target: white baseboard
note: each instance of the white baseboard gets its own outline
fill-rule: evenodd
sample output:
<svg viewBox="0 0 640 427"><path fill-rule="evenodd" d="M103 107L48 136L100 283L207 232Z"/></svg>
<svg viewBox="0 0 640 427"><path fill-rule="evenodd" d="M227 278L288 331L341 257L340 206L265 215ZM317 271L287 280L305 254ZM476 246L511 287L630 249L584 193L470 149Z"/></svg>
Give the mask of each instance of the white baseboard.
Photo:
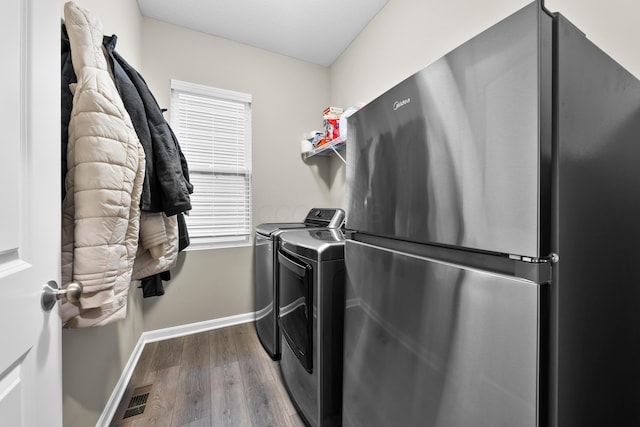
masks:
<svg viewBox="0 0 640 427"><path fill-rule="evenodd" d="M145 344L192 334L254 321L256 314L253 312L184 325L144 332L143 332L134 348L130 357L101 415L96 424L97 427L107 427L115 415L119 404L125 393L127 386L139 359Z"/></svg>

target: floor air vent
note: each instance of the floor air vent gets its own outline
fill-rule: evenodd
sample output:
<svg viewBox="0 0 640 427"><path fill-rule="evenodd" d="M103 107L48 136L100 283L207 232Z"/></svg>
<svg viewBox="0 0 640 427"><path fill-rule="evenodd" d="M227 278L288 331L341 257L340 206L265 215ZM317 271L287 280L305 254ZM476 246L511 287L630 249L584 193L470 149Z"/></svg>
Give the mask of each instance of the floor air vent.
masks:
<svg viewBox="0 0 640 427"><path fill-rule="evenodd" d="M133 390L128 398L128 402L121 412L121 415L117 418L118 422L118 425L125 423L144 417L144 413L150 398L153 385L148 385Z"/></svg>

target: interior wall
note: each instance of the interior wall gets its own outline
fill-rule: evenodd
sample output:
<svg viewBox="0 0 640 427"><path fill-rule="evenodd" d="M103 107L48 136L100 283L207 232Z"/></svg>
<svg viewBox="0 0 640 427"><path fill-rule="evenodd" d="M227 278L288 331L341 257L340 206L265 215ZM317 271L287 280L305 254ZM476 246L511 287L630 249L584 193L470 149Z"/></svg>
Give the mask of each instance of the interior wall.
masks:
<svg viewBox="0 0 640 427"><path fill-rule="evenodd" d="M170 108L170 80L174 79L252 94L252 185L253 225L268 222L301 221L311 207L330 205L331 188L334 184L330 164L325 158L303 163L300 154L300 142L305 132L322 126L322 111L329 100L329 73L327 68L186 29L144 17L142 41L143 46L142 61L145 78L161 106ZM143 301L144 329L151 330L253 311L253 248L249 246L230 249L187 251L181 254L181 264L166 287L166 294L158 298L148 298Z"/></svg>

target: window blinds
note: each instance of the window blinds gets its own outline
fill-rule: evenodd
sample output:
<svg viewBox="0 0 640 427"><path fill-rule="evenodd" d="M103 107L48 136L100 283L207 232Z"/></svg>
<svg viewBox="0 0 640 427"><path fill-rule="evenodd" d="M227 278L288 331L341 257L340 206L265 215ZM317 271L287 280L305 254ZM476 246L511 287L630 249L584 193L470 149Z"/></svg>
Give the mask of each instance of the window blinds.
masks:
<svg viewBox="0 0 640 427"><path fill-rule="evenodd" d="M186 219L191 244L196 248L249 243L251 232L251 95L172 80L171 123L189 166L190 178L195 192L191 195L192 209Z"/></svg>

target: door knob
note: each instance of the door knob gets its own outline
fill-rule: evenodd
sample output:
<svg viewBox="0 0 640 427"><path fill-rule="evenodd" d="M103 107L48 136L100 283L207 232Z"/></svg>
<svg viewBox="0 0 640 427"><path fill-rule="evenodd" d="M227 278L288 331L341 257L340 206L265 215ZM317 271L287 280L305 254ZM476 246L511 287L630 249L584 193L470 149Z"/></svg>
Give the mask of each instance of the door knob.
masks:
<svg viewBox="0 0 640 427"><path fill-rule="evenodd" d="M50 281L43 286L43 290L41 298L41 305L45 311L50 311L58 300L64 297L70 302L78 302L82 294L83 286L80 282L70 282L65 289L60 289L55 281Z"/></svg>

